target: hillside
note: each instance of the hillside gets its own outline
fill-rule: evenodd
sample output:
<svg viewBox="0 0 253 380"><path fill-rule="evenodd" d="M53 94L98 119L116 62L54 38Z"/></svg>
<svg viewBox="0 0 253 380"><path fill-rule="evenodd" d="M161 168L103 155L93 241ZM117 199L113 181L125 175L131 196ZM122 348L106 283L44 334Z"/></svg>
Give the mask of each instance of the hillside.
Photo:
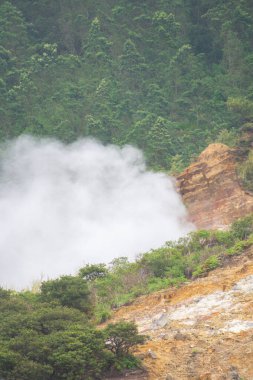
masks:
<svg viewBox="0 0 253 380"><path fill-rule="evenodd" d="M6 380L169 380L253 380L253 43L253 1L247 0L0 0L0 208L2 220L1 239L2 277L0 283L0 380ZM6 288L7 280L15 280L20 289L30 273L34 278L44 270L46 280L35 281L30 289L16 290ZM146 241L147 245L134 245Z"/></svg>
<svg viewBox="0 0 253 380"><path fill-rule="evenodd" d="M252 301L253 283L253 252L252 247L240 257L227 262L223 268L210 272L207 277L201 278L180 287L157 292L148 296L139 297L132 305L120 308L113 316L113 322L123 319L137 323L140 332L149 335L150 339L144 346L140 346L136 353L141 358L148 373L135 378L146 378L150 380L194 380L234 380L238 379L251 380L253 376L253 346L252 341L253 321L252 317L253 305Z"/></svg>
<svg viewBox="0 0 253 380"><path fill-rule="evenodd" d="M190 220L200 229L226 229L237 219L253 212L253 194L245 189L238 173L238 166L239 154L238 149L232 149L223 144L210 144L200 155L197 160L184 170L177 178L178 189L188 210Z"/></svg>
<svg viewBox="0 0 253 380"><path fill-rule="evenodd" d="M242 126L252 122L252 74L253 9L251 0L229 1L187 0L131 1L121 0L67 1L3 0L0 4L0 97L1 101L0 116L0 139L4 140L25 133L53 137L69 142L84 136L92 136L106 143L137 145L145 152L149 165L156 169L164 169L177 173L211 142L218 141L234 145Z"/></svg>
<svg viewBox="0 0 253 380"><path fill-rule="evenodd" d="M5 380L87 380L114 379L148 380L251 380L253 375L252 358L252 336L253 322L252 318L253 238L253 214L235 220L226 230L203 230L195 231L176 241L168 241L162 247L143 253L130 263L126 257L115 258L110 264L87 264L74 275L66 275L39 283L32 289L18 292L0 288L0 311L1 315L0 332L0 375ZM227 153L229 149L222 145L222 149ZM206 152L199 157L208 156Z"/></svg>

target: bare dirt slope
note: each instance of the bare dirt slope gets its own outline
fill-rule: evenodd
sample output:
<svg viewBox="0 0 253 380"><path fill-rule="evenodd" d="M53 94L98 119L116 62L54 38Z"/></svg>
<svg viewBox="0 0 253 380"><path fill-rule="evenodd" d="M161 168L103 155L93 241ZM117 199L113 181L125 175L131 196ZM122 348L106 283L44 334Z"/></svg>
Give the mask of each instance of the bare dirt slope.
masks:
<svg viewBox="0 0 253 380"><path fill-rule="evenodd" d="M233 259L225 268L221 268L209 273L208 277L201 278L176 289L170 289L138 298L133 304L121 308L114 313L113 322L124 319L136 322L141 333L149 335L151 339L144 345L139 347L136 353L143 359L143 363L148 371L148 379L187 380L191 379L206 380L243 380L253 380L253 249L250 249L241 256Z"/></svg>
<svg viewBox="0 0 253 380"><path fill-rule="evenodd" d="M190 219L198 228L210 229L217 228L226 228L235 220L248 214L253 212L253 196L245 191L241 186L236 171L238 155L237 151L223 144L215 143L217 144L210 144L200 155L197 160L182 172L177 178L178 189L188 210Z"/></svg>

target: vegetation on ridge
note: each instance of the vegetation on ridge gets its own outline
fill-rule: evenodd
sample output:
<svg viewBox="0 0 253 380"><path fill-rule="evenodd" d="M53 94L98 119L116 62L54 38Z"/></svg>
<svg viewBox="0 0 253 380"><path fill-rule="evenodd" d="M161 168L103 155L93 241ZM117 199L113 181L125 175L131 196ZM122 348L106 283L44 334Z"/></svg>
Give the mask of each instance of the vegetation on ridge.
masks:
<svg viewBox="0 0 253 380"><path fill-rule="evenodd" d="M206 274L209 271L223 265L223 263L230 256L241 254L245 249L253 245L253 214L233 223L229 231L224 231L214 230L212 231L202 230L194 232L176 242L168 242L162 247L139 255L135 262L129 262L126 257L116 258L109 267L107 274L102 277L94 278L89 284L93 296L96 300L95 313L98 321L103 320L110 317L111 309L132 301L138 296L144 294L172 286L177 286L182 283ZM79 273L82 273L83 267Z"/></svg>

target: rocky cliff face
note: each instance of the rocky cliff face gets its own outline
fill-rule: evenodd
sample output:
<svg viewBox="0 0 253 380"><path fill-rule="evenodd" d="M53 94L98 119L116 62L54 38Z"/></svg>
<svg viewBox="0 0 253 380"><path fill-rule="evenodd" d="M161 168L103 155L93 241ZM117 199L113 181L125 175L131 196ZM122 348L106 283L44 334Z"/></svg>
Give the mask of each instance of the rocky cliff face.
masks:
<svg viewBox="0 0 253 380"><path fill-rule="evenodd" d="M196 162L190 165L177 179L178 188L189 213L190 220L200 229L208 229L219 228L224 229L238 218L253 212L253 196L245 192L240 185L236 172L236 151L223 144L211 144L201 153Z"/></svg>
<svg viewBox="0 0 253 380"><path fill-rule="evenodd" d="M240 257L235 257L224 267L209 273L208 277L202 278L180 287L157 292L147 296L140 297L131 305L120 308L114 315L112 321L115 322L123 319L136 322L141 333L147 334L150 338L145 345L138 347L136 353L142 360L148 373L130 378L136 380L146 379L153 380L253 380L253 246Z"/></svg>
<svg viewBox="0 0 253 380"><path fill-rule="evenodd" d="M253 380L253 245L241 255L228 258L223 267L210 272L208 276L183 285L179 288L171 288L138 298L130 305L122 307L113 314L112 322L123 320L132 321L136 323L140 332L149 336L149 340L142 346L138 347L135 353L143 360L145 371L131 375L127 374L117 379L150 380ZM238 218L253 212L253 196L243 190L237 177L236 168L238 153L234 150L222 144L211 144L199 157L196 162L189 166L178 178L178 188L188 209L191 221L199 228L225 228Z"/></svg>

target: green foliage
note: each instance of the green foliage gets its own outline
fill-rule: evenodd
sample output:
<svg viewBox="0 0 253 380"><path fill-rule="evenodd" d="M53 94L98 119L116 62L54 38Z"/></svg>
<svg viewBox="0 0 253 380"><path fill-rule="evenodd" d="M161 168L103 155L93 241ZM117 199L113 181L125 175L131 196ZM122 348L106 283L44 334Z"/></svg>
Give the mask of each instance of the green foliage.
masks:
<svg viewBox="0 0 253 380"><path fill-rule="evenodd" d="M21 293L11 294L7 297L0 298L0 309L1 313L0 334L1 345L0 352L0 377L9 380L21 380L34 379L49 380L53 379L58 380L68 379L73 380L87 379L92 380L104 378L106 372L112 369L120 370L135 367L140 363L129 352L130 348L141 342L145 339L138 334L136 326L130 323L116 324L105 331L96 329L82 312L74 308L61 306L43 301L39 296L30 296L27 291L25 294ZM108 338L122 342L117 353L107 347Z"/></svg>
<svg viewBox="0 0 253 380"><path fill-rule="evenodd" d="M233 130L222 129L219 133L217 137L217 138L216 142L225 144L226 145L230 147L235 147L237 143L238 138L237 137L236 132Z"/></svg>
<svg viewBox="0 0 253 380"><path fill-rule="evenodd" d="M253 192L253 150L251 150L247 158L242 164L238 165L238 173L243 185L245 188L246 189Z"/></svg>
<svg viewBox="0 0 253 380"><path fill-rule="evenodd" d="M11 294L11 292L0 287L0 300L7 299L9 299Z"/></svg>
<svg viewBox="0 0 253 380"><path fill-rule="evenodd" d="M164 169L176 174L191 161L193 154L198 154L209 142L219 141L233 146L238 135L238 130L242 123L252 121L252 61L253 19L252 8L249 1L229 1L225 3L194 1L161 1L134 4L124 0L120 2L86 1L76 0L74 5L67 2L53 2L18 0L1 1L0 10L0 97L1 101L0 116L0 140L16 137L22 133L29 133L41 136L55 137L68 142L84 136L92 136L106 143L122 144L131 143L143 149L150 166L155 169Z"/></svg>
<svg viewBox="0 0 253 380"><path fill-rule="evenodd" d="M227 249L226 254L229 256L237 255L241 254L244 250L253 245L253 234L251 234L247 240L237 241L231 248Z"/></svg>
<svg viewBox="0 0 253 380"><path fill-rule="evenodd" d="M218 267L219 265L219 257L216 255L210 255L203 264L199 265L197 265L196 269L193 273L193 276L197 277L204 273L208 272Z"/></svg>
<svg viewBox="0 0 253 380"><path fill-rule="evenodd" d="M123 46L123 53L120 57L121 64L122 70L131 74L136 74L145 68L144 61L144 59L138 51L134 42L130 39L129 39L127 40L126 40Z"/></svg>
<svg viewBox="0 0 253 380"><path fill-rule="evenodd" d="M251 214L243 218L237 220L232 224L231 228L231 232L237 240L244 240L248 238L253 232L253 215Z"/></svg>
<svg viewBox="0 0 253 380"><path fill-rule="evenodd" d="M89 264L84 267L83 267L79 270L78 275L86 281L92 281L98 278L100 278L104 277L108 273L108 269L107 269L105 264Z"/></svg>
<svg viewBox="0 0 253 380"><path fill-rule="evenodd" d="M182 156L178 154L176 154L176 155L172 157L170 161L171 163L170 169L169 172L171 175L176 176L181 173L184 169L185 168L185 164L183 163Z"/></svg>
<svg viewBox="0 0 253 380"><path fill-rule="evenodd" d="M136 325L124 321L114 324L109 324L104 330L95 328L92 322L103 322L109 318L112 309L120 305L132 302L136 296L183 283L199 276L204 276L210 271L218 267L231 256L241 254L253 245L253 214L234 222L229 231L210 231L202 230L191 233L175 242L167 242L163 247L141 254L135 262L129 262L126 257L117 258L108 266L101 264L87 265L79 270L78 276L65 276L42 283L40 293L35 294L28 291L19 293L0 289L0 312L1 316L0 331L1 346L0 351L0 377L9 380L24 380L30 379L52 380L50 379L62 380L103 379L109 371L120 371L141 365L131 352L133 347L144 342L146 338L138 334Z"/></svg>
<svg viewBox="0 0 253 380"><path fill-rule="evenodd" d="M116 324L110 324L105 328L105 332L107 339L106 345L109 350L114 353L116 357L123 357L129 354L131 348L136 345L144 343L145 339L143 335L138 334L137 326L132 323L123 321Z"/></svg>
<svg viewBox="0 0 253 380"><path fill-rule="evenodd" d="M98 65L101 63L107 63L110 59L110 49L111 43L104 36L101 31L101 27L99 18L95 17L92 22L89 30L86 44L83 47L83 54L89 63L94 63L92 64Z"/></svg>
<svg viewBox="0 0 253 380"><path fill-rule="evenodd" d="M19 55L22 54L28 42L27 28L28 26L23 17L22 12L9 1L6 1L1 3L0 10L0 28L1 32L0 37L0 45L4 46L4 48L10 51L15 55Z"/></svg>
<svg viewBox="0 0 253 380"><path fill-rule="evenodd" d="M217 255L213 255L209 256L207 260L205 262L203 266L205 270L209 271L214 269L218 267L219 265L219 259Z"/></svg>
<svg viewBox="0 0 253 380"><path fill-rule="evenodd" d="M91 312L91 302L89 298L89 292L88 287L86 283L83 279L79 277L69 276L63 276L58 279L47 281L42 283L41 288L41 299L47 302L56 301L60 303L61 305L78 309L87 313Z"/></svg>
<svg viewBox="0 0 253 380"><path fill-rule="evenodd" d="M245 98L233 98L229 97L227 101L227 106L233 111L239 114L243 119L246 118L253 117L253 102L244 97Z"/></svg>
<svg viewBox="0 0 253 380"><path fill-rule="evenodd" d="M55 379L60 379L67 378L72 380L81 379L85 376L88 379L96 379L100 378L103 371L107 368L108 364L113 356L104 350L104 345L105 341L103 332L96 330L93 328L83 328L82 326L71 328L63 333L54 334L51 338L52 345L51 348L53 350L50 359L50 363L56 373Z"/></svg>
<svg viewBox="0 0 253 380"><path fill-rule="evenodd" d="M167 168L169 160L168 153L172 144L171 136L170 131L170 123L165 119L159 116L150 129L147 138L147 148L149 163L153 166L159 168L159 166Z"/></svg>
<svg viewBox="0 0 253 380"><path fill-rule="evenodd" d="M123 357L121 357L117 359L115 359L113 367L118 371L121 372L126 369L130 370L141 366L140 360L132 355L126 355Z"/></svg>
<svg viewBox="0 0 253 380"><path fill-rule="evenodd" d="M182 283L196 277L205 275L210 271L222 265L223 259L227 256L235 254L240 254L252 244L253 225L252 224L252 214L233 223L229 231L210 231L202 230L194 232L176 242L167 242L163 247L141 254L135 262L129 263L126 257L115 259L109 268L107 274L101 278L95 279L92 283L92 290L95 294L97 301L95 308L95 314L98 322L104 321L110 317L110 309L117 307L123 304L128 304L132 302L136 296L143 294L150 293L171 286L178 286Z"/></svg>

